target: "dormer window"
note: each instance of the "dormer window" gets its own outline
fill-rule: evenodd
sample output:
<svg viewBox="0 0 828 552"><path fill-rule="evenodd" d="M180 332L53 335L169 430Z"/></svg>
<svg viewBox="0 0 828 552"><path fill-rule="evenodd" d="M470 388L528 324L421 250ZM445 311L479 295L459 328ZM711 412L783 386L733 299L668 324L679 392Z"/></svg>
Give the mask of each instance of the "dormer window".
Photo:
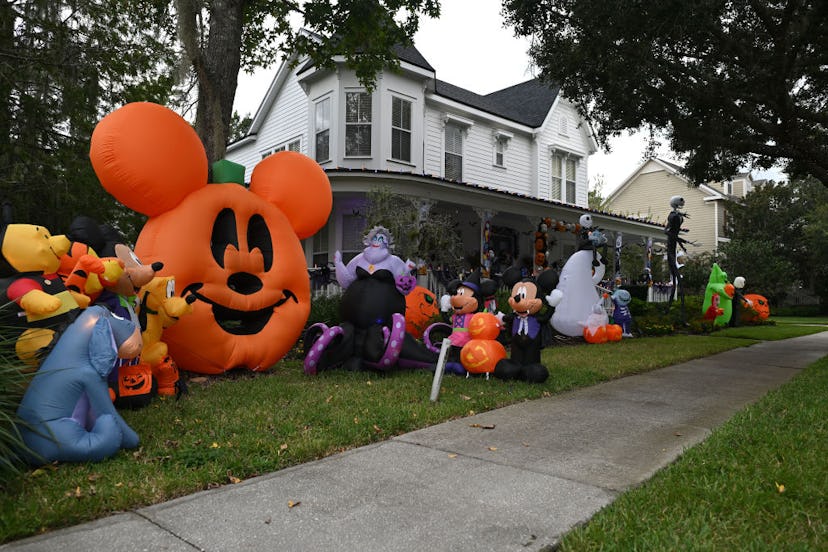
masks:
<svg viewBox="0 0 828 552"><path fill-rule="evenodd" d="M508 144L513 135L511 133L499 130L495 130L492 134L494 142L493 163L496 166L505 168L505 155Z"/></svg>
<svg viewBox="0 0 828 552"><path fill-rule="evenodd" d="M345 157L370 157L372 152L371 146L372 124L372 99L371 94L364 92L346 92L346 104Z"/></svg>

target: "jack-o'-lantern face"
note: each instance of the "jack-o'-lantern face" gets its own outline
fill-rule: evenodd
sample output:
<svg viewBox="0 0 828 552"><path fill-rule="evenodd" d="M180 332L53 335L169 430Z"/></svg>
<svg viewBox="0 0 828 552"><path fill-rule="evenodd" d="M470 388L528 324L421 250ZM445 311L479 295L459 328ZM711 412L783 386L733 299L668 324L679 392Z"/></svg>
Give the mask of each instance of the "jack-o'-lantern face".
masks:
<svg viewBox="0 0 828 552"><path fill-rule="evenodd" d="M409 294L405 296L406 308L405 314L406 326L406 332L418 339L422 338L424 332L431 320L439 315L439 310L436 296L433 292L422 286L416 286Z"/></svg>
<svg viewBox="0 0 828 552"><path fill-rule="evenodd" d="M175 113L153 104L129 104L104 118L93 133L91 157L97 174L105 188L127 206L150 216L137 241L135 251L145 262L163 261L163 274L175 277L177 295L194 295L193 311L163 333L171 356L183 370L212 374L238 367L260 370L268 369L288 351L300 336L310 311L310 284L300 239L312 235L326 222L332 205L330 186L324 171L312 160L295 152L281 152L264 159L253 170L249 190L236 183L207 184L206 155L192 128ZM133 176L138 182L125 182L124 175Z"/></svg>
<svg viewBox="0 0 828 552"><path fill-rule="evenodd" d="M501 324L495 315L489 312L481 312L473 315L469 323L468 328L469 335L473 339L492 340L497 338L501 330Z"/></svg>
<svg viewBox="0 0 828 552"><path fill-rule="evenodd" d="M471 373L489 373L494 372L495 367L498 362L507 356L505 348L500 342L494 340L484 339L472 339L462 347L460 357L461 363L466 370Z"/></svg>
<svg viewBox="0 0 828 552"><path fill-rule="evenodd" d="M745 318L750 321L757 321L766 320L770 314L770 309L768 301L764 296L757 294L745 294L744 297L743 312Z"/></svg>

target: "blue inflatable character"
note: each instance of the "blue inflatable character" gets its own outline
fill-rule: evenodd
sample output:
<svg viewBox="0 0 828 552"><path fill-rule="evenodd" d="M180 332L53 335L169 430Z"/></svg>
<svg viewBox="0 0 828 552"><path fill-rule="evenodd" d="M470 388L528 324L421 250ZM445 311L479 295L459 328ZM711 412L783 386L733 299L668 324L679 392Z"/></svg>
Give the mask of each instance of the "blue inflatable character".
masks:
<svg viewBox="0 0 828 552"><path fill-rule="evenodd" d="M107 378L115 363L116 358L134 358L140 354L142 344L140 330L132 321L121 318L100 306L90 306L64 332L57 343L36 372L22 400L17 413L21 421L20 430L26 445L34 455L27 460L34 465L58 461L80 462L101 460L113 455L122 448L136 448L140 439L116 411L109 394Z"/></svg>
<svg viewBox="0 0 828 552"><path fill-rule="evenodd" d="M614 323L622 327L622 337L633 337L632 330L632 316L629 307L631 300L631 294L627 290L618 288L612 293L611 298L614 305L613 318Z"/></svg>

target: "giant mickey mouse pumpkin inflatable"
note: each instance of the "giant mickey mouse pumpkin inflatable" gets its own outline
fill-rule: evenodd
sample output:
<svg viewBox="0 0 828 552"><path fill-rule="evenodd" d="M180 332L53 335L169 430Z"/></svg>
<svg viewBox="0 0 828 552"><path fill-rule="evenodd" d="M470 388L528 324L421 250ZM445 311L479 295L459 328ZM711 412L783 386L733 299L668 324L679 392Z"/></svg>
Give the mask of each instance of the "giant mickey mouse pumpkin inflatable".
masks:
<svg viewBox="0 0 828 552"><path fill-rule="evenodd" d="M189 123L165 107L150 103L134 103L125 105L102 119L92 134L90 157L95 171L105 189L126 206L149 217L137 240L134 252L146 262L163 261L163 274L175 276L177 295L194 295L193 312L165 331L164 339L172 356L183 370L214 375L241 366L255 371L268 369L291 348L301 334L310 311L310 284L300 239L311 236L326 223L333 201L328 177L315 161L296 152L281 152L263 159L253 170L249 189L235 183L208 184L208 163L203 145Z"/></svg>

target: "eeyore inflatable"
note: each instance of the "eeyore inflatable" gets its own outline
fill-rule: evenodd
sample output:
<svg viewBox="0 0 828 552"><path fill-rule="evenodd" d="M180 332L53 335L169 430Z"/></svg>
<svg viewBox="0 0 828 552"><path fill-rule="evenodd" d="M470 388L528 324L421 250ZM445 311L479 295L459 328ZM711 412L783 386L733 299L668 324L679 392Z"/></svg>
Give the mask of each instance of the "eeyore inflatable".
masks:
<svg viewBox="0 0 828 552"><path fill-rule="evenodd" d="M116 358L134 358L140 354L142 345L140 330L132 321L121 318L100 306L93 306L86 309L63 333L54 348L42 363L32 380L19 406L17 414L21 421L20 430L25 443L34 456L27 454L29 463L36 465L57 461L81 462L102 460L113 455L122 448L136 448L140 438L126 423L116 410L110 397L106 379L115 364Z"/></svg>

